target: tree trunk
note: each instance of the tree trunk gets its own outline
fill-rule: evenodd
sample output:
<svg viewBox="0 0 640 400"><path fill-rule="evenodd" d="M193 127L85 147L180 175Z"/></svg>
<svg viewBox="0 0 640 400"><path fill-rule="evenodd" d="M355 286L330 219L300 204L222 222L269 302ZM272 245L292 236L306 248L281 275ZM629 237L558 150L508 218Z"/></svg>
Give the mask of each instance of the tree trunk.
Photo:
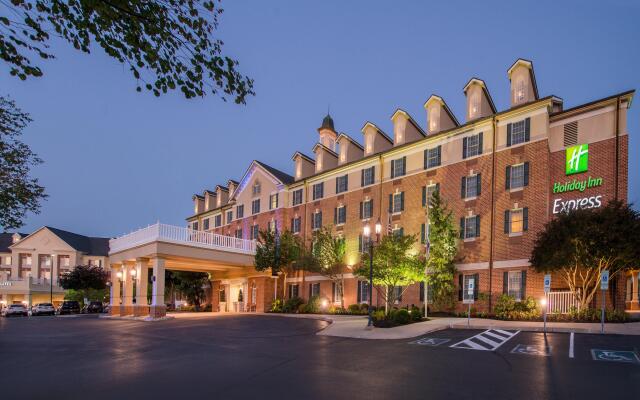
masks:
<svg viewBox="0 0 640 400"><path fill-rule="evenodd" d="M344 274L341 274L340 288L341 302L341 306L344 310Z"/></svg>
<svg viewBox="0 0 640 400"><path fill-rule="evenodd" d="M284 277L283 284L283 301L285 301L287 296L286 297L287 283L287 274L284 270L283 273L283 279Z"/></svg>

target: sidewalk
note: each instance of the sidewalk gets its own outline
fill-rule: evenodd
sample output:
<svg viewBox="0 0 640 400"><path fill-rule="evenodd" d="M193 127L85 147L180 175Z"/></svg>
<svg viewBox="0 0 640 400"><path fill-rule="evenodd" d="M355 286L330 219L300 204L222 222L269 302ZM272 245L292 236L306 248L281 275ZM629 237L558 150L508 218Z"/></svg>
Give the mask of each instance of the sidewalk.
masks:
<svg viewBox="0 0 640 400"><path fill-rule="evenodd" d="M367 329L367 316L306 315L302 314L278 314L284 316L302 318L320 319L332 322L328 327L317 333L318 335L367 339L406 339L449 328L458 329L498 329L543 332L543 322L517 321L506 321L487 319L471 319L469 328L466 318L435 318L428 321L391 328L379 328ZM547 332L600 333L600 323L571 323L549 322L547 326ZM605 324L605 334L640 335L640 322Z"/></svg>

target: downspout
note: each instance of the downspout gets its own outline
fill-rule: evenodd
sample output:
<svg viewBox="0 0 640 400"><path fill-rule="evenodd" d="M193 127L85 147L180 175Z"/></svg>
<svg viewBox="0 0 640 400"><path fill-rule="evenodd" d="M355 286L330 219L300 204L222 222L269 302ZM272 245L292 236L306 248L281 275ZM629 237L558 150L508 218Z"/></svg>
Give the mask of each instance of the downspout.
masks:
<svg viewBox="0 0 640 400"><path fill-rule="evenodd" d="M383 187L384 165L383 156L381 153L379 156L379 172L380 176L379 191L379 198L380 196L379 205L379 217L378 219L382 225L382 219L381 221L383 207L382 205L384 200L383 195ZM379 306L379 299L380 295L376 294L376 308L380 307ZM371 289L371 296L370 303L372 304L373 302L374 286ZM374 183L375 181L375 175L374 177ZM385 227L386 232L387 227Z"/></svg>
<svg viewBox="0 0 640 400"><path fill-rule="evenodd" d="M492 305L493 273L494 253L495 219L495 181L496 159L497 137L498 132L497 129L497 121L494 114L492 118L493 133L492 138L492 159L491 182L491 207L490 230L490 243L489 266L489 313L492 313Z"/></svg>
<svg viewBox="0 0 640 400"><path fill-rule="evenodd" d="M616 97L616 104L615 127L615 180L614 199L618 201L619 195L619 121L620 101L620 97Z"/></svg>
<svg viewBox="0 0 640 400"><path fill-rule="evenodd" d="M306 247L307 233L307 215L308 193L308 187L307 180L305 179L303 188L304 200L304 214L305 218L304 219L305 225L304 225L302 234L303 238L303 247ZM306 272L303 268L302 273L302 286L303 284L302 293L306 288ZM311 290L308 294L308 300L311 296Z"/></svg>

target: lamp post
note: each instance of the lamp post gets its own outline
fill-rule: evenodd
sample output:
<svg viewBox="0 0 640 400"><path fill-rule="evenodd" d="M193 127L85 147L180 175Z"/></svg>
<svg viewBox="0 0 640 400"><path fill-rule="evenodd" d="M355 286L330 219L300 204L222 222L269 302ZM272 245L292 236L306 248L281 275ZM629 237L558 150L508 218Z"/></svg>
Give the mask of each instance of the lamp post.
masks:
<svg viewBox="0 0 640 400"><path fill-rule="evenodd" d="M122 297L124 295L122 289L121 284L123 275L122 271L118 271L116 274L116 275L118 279L119 290L120 294L119 303L121 306L123 302Z"/></svg>
<svg viewBox="0 0 640 400"><path fill-rule="evenodd" d="M368 239L369 255L370 260L368 298L369 303L368 312L368 327L373 327L373 310L372 305L373 283L373 240L371 234L371 230L370 225L366 224L363 230L364 236ZM381 232L381 224L379 218L375 225L376 241L377 243Z"/></svg>
<svg viewBox="0 0 640 400"><path fill-rule="evenodd" d="M51 257L50 276L50 302L53 306L53 268L56 262L56 255L54 254L53 253Z"/></svg>

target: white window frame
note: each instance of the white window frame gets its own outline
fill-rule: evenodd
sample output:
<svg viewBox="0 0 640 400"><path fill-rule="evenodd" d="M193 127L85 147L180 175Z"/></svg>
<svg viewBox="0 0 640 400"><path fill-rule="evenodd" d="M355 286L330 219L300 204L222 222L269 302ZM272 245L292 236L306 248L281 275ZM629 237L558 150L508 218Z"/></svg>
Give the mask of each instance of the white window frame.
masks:
<svg viewBox="0 0 640 400"><path fill-rule="evenodd" d="M342 175L344 176L340 176L336 177L337 183L336 187L337 191L336 194L342 193L348 191L348 175Z"/></svg>
<svg viewBox="0 0 640 400"><path fill-rule="evenodd" d="M322 224L322 221L316 221L317 217L322 215L321 212L317 211L312 214L313 222L313 230L315 231L319 230ZM319 222L319 224L317 223Z"/></svg>
<svg viewBox="0 0 640 400"><path fill-rule="evenodd" d="M479 155L480 145L479 134L475 134L477 135L472 135L467 137L467 150L466 152L467 158L473 157ZM473 149L474 151L471 150Z"/></svg>
<svg viewBox="0 0 640 400"><path fill-rule="evenodd" d="M341 304L341 301L343 294L342 292L341 294L342 284L338 283L334 283L333 288L333 292L334 304Z"/></svg>
<svg viewBox="0 0 640 400"><path fill-rule="evenodd" d="M402 193L404 192L395 192L392 197L393 201L392 208L392 215L398 215L402 213Z"/></svg>
<svg viewBox="0 0 640 400"><path fill-rule="evenodd" d="M514 297L516 301L522 301L524 297L522 291L522 271L518 270L519 271L508 271L507 276L507 294Z"/></svg>
<svg viewBox="0 0 640 400"><path fill-rule="evenodd" d="M252 187L252 195L255 196L259 195L261 192L261 183L256 181Z"/></svg>
<svg viewBox="0 0 640 400"><path fill-rule="evenodd" d="M436 147L425 150L427 151L427 169L432 168L433 168L440 166L437 164L438 158L438 148L436 145Z"/></svg>
<svg viewBox="0 0 640 400"><path fill-rule="evenodd" d="M323 191L324 186L324 182L319 182L321 183L317 183L312 186L312 190L313 194L312 193L313 200L323 199L324 195L324 189Z"/></svg>
<svg viewBox="0 0 640 400"><path fill-rule="evenodd" d="M403 167L404 166L403 159L404 158L398 158L400 159L391 160L393 172L393 175L394 179L405 175L407 173L406 172Z"/></svg>
<svg viewBox="0 0 640 400"><path fill-rule="evenodd" d="M276 194L271 194L269 197L269 209L272 210L277 209L279 204L278 199L278 193L274 193Z"/></svg>
<svg viewBox="0 0 640 400"><path fill-rule="evenodd" d="M368 284L369 286L369 281L363 280L359 280L358 282L360 293L360 304L369 304L369 291ZM366 296L366 299L363 298Z"/></svg>
<svg viewBox="0 0 640 400"><path fill-rule="evenodd" d="M244 205L242 204L236 206L236 215L237 219L244 218Z"/></svg>
<svg viewBox="0 0 640 400"><path fill-rule="evenodd" d="M509 215L509 236L519 236L523 234L524 230L524 208L518 208L510 210ZM520 218L518 222L514 217L514 215L519 215ZM514 226L518 227L517 223L519 223L520 230L514 230Z"/></svg>
<svg viewBox="0 0 640 400"><path fill-rule="evenodd" d="M233 221L233 212L232 210L228 210L226 213L226 220L227 224L228 224Z"/></svg>
<svg viewBox="0 0 640 400"><path fill-rule="evenodd" d="M217 228L221 226L222 226L222 214L219 214L214 216L214 227Z"/></svg>
<svg viewBox="0 0 640 400"><path fill-rule="evenodd" d="M346 206L342 205L336 208L336 226L341 226L345 224L346 222L347 217L346 210ZM343 213L344 219L341 223L341 213Z"/></svg>
<svg viewBox="0 0 640 400"><path fill-rule="evenodd" d="M298 216L298 217L293 218L292 231L292 233L297 234L299 234L301 229L301 217Z"/></svg>
<svg viewBox="0 0 640 400"><path fill-rule="evenodd" d="M521 120L511 124L511 146L527 142L526 141L526 120Z"/></svg>
<svg viewBox="0 0 640 400"><path fill-rule="evenodd" d="M298 189L294 191L293 192L293 197L292 202L293 206L296 206L302 204L302 199L303 189Z"/></svg>
<svg viewBox="0 0 640 400"><path fill-rule="evenodd" d="M467 176L465 178L465 201L472 200L476 199L478 195L478 187L477 183L478 183L477 177L478 173L473 175ZM471 186L475 189L473 193L469 191Z"/></svg>
<svg viewBox="0 0 640 400"><path fill-rule="evenodd" d="M321 286L319 282L317 283L311 283L311 286L310 297L315 296L320 296L321 292ZM317 292L315 293L314 293L316 288L317 288Z"/></svg>
<svg viewBox="0 0 640 400"><path fill-rule="evenodd" d="M477 215L474 215L470 216L466 216L465 218L464 231L464 241L473 241L479 235L476 231L476 221ZM472 221L472 223L469 222Z"/></svg>
<svg viewBox="0 0 640 400"><path fill-rule="evenodd" d="M255 215L260 213L260 199L256 199L252 200L252 215Z"/></svg>
<svg viewBox="0 0 640 400"><path fill-rule="evenodd" d="M511 165L510 168L510 174L509 178L510 178L509 186L510 190L515 190L513 191L521 190L524 186L524 180L525 176L524 167L524 162L519 164ZM518 178L520 182L519 183L514 179ZM513 173L518 170L518 174Z"/></svg>
<svg viewBox="0 0 640 400"><path fill-rule="evenodd" d="M475 274L464 274L463 277L463 300L471 300L475 298L474 294L477 289L478 282L474 281L474 293L469 294L468 292L469 284L469 280L471 279L475 279Z"/></svg>
<svg viewBox="0 0 640 400"><path fill-rule="evenodd" d="M371 185L375 183L375 177L374 166L367 168L366 167L363 171L363 186L367 186Z"/></svg>
<svg viewBox="0 0 640 400"><path fill-rule="evenodd" d="M295 283L297 284L289 284L289 298L293 298L300 297L299 294L300 293L299 288L300 290L299 284ZM295 291L295 296L294 294Z"/></svg>
<svg viewBox="0 0 640 400"><path fill-rule="evenodd" d="M363 201L363 208L362 212L363 216L362 220L366 220L370 219L373 215L373 199L371 199ZM368 216L366 210L367 210L367 205L368 207L369 211Z"/></svg>

